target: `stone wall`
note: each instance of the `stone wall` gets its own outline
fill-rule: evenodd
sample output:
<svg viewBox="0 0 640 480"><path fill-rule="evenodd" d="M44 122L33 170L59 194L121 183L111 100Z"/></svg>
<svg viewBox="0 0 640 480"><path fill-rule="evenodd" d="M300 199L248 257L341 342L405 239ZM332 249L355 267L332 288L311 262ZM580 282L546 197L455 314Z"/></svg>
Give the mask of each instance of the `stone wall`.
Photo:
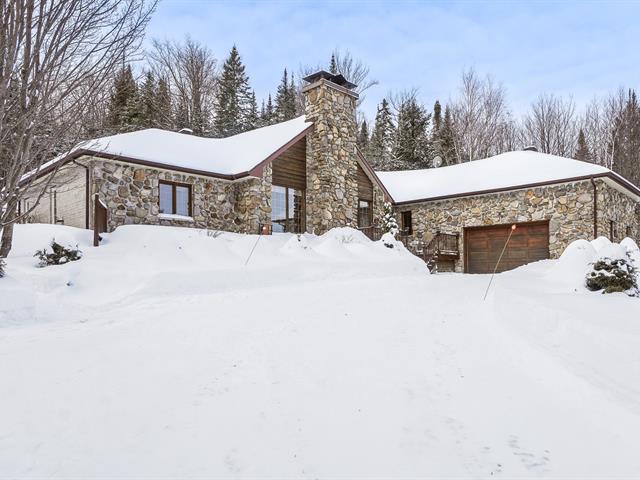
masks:
<svg viewBox="0 0 640 480"><path fill-rule="evenodd" d="M307 166L306 219L307 231L321 234L334 227L345 226L357 227L357 213L358 197L357 174L356 126L355 111L357 96L354 92L326 80L320 80L304 88L306 119L314 122L314 127L307 137Z"/></svg>
<svg viewBox="0 0 640 480"><path fill-rule="evenodd" d="M110 231L121 225L134 224L168 225L215 229L244 233L258 233L258 223L267 223L270 216L271 168L266 167L262 178L249 178L233 181L195 175L169 170L163 170L115 161L95 158L91 162L91 173L92 191L97 192L109 211L108 226ZM192 188L192 219L163 218L159 213L159 180L189 184Z"/></svg>
<svg viewBox="0 0 640 480"><path fill-rule="evenodd" d="M640 204L634 200L628 195L616 189L608 184L603 180L600 179L596 181L598 194L597 197L598 236L605 236L616 242L620 242L624 238L629 236L636 241L640 241Z"/></svg>
<svg viewBox="0 0 640 480"><path fill-rule="evenodd" d="M582 238L593 239L593 188L589 180L571 183L519 190L515 191L404 205L397 208L400 223L400 212L412 210L413 234L409 240L414 245L421 241L427 243L437 231L445 233L460 233L460 258L455 265L455 271L463 271L464 246L463 227L505 224L534 221L549 220L549 246L551 258L557 258L572 241Z"/></svg>

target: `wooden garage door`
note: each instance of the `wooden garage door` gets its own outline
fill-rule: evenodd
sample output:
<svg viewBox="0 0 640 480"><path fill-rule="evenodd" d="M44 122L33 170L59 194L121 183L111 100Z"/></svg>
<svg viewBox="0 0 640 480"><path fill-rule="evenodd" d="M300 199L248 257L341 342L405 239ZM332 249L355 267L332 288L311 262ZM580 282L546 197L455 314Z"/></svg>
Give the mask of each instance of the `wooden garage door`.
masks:
<svg viewBox="0 0 640 480"><path fill-rule="evenodd" d="M475 227L465 229L465 270L469 273L492 273L510 232L512 225L500 225L487 227ZM498 267L497 272L506 271L531 262L549 258L549 231L548 222L519 223L511 238Z"/></svg>

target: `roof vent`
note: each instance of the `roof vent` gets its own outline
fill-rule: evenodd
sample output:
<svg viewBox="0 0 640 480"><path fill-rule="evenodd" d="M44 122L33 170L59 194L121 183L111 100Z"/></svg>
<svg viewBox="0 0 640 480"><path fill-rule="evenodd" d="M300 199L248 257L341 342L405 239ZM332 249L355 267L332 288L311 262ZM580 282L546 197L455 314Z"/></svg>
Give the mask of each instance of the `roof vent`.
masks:
<svg viewBox="0 0 640 480"><path fill-rule="evenodd" d="M191 135L193 135L193 130L189 128L181 128L178 133L186 134Z"/></svg>
<svg viewBox="0 0 640 480"><path fill-rule="evenodd" d="M331 82L350 90L356 89L357 85L353 83L348 81L343 75L339 73L335 74L322 70L307 76L302 79L305 81L311 83L313 83L321 79L325 79Z"/></svg>
<svg viewBox="0 0 640 480"><path fill-rule="evenodd" d="M524 147L523 151L529 151L536 152L538 151L536 147L532 145L531 145Z"/></svg>

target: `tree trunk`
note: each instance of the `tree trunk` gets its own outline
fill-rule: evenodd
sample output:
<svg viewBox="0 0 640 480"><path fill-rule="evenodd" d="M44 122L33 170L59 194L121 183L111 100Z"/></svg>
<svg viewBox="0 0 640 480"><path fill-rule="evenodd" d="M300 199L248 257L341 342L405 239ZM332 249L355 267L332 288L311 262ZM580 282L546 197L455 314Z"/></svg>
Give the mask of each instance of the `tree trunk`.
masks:
<svg viewBox="0 0 640 480"><path fill-rule="evenodd" d="M10 223L5 225L2 231L0 246L0 258L6 258L8 255L12 247L13 231L14 227L14 223Z"/></svg>

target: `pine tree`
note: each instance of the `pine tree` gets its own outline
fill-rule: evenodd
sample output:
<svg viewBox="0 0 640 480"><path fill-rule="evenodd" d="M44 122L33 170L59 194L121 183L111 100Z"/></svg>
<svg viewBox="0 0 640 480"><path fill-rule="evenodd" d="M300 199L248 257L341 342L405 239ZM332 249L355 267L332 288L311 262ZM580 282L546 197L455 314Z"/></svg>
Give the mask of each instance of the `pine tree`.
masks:
<svg viewBox="0 0 640 480"><path fill-rule="evenodd" d="M332 53L329 66L329 72L333 74L337 74L339 73L335 56L335 53Z"/></svg>
<svg viewBox="0 0 640 480"><path fill-rule="evenodd" d="M255 92L252 92L250 98L249 105L246 118L245 131L254 129L259 127L260 121L260 117L259 117Z"/></svg>
<svg viewBox="0 0 640 480"><path fill-rule="evenodd" d="M225 137L240 133L246 129L249 113L251 106L249 80L235 44L231 50L229 56L224 63L219 80L216 98L216 116L214 122L214 128L216 136Z"/></svg>
<svg viewBox="0 0 640 480"><path fill-rule="evenodd" d="M151 71L147 71L144 81L140 89L140 126L144 128L153 128L158 126L157 97L156 83L153 75Z"/></svg>
<svg viewBox="0 0 640 480"><path fill-rule="evenodd" d="M160 78L157 85L155 101L156 117L156 127L164 129L173 129L174 127L172 119L172 101L168 83L165 78Z"/></svg>
<svg viewBox="0 0 640 480"><path fill-rule="evenodd" d="M120 70L116 75L113 86L113 90L109 104L108 123L107 121L108 129L113 133L119 133L132 131L139 127L140 119L140 114L139 110L140 106L138 90L136 82L133 76L131 67L128 65Z"/></svg>
<svg viewBox="0 0 640 480"><path fill-rule="evenodd" d="M454 163L455 159L455 150L453 121L450 109L447 105L445 111L444 118L442 122L441 127L438 132L437 140L434 143L434 154L440 156L443 161L443 165L450 165Z"/></svg>
<svg viewBox="0 0 640 480"><path fill-rule="evenodd" d="M369 158L373 166L378 169L385 170L389 170L392 168L391 159L393 144L393 140L395 128L393 122L389 104L384 98L378 108L375 120L374 127L371 137Z"/></svg>
<svg viewBox="0 0 640 480"><path fill-rule="evenodd" d="M640 184L640 109L635 90L629 90L624 108L616 120L614 127L614 141L612 146L613 154L613 169L618 173L636 185Z"/></svg>
<svg viewBox="0 0 640 480"><path fill-rule="evenodd" d="M271 94L269 93L263 118L263 124L266 125L270 125L274 123L275 114Z"/></svg>
<svg viewBox="0 0 640 480"><path fill-rule="evenodd" d="M278 86L275 103L275 117L279 123L280 122L295 118L296 114L296 95L295 86L293 82L293 75L291 78L291 82L289 82L287 71L285 67L280 85Z"/></svg>
<svg viewBox="0 0 640 480"><path fill-rule="evenodd" d="M591 157L586 141L584 133L582 127L579 132L577 143L577 147L576 151L574 155L575 159L583 161L591 161Z"/></svg>
<svg viewBox="0 0 640 480"><path fill-rule="evenodd" d="M389 202L385 202L384 205L383 216L381 225L383 233L390 233L394 236L398 233L399 229L397 221L394 214L392 206Z"/></svg>
<svg viewBox="0 0 640 480"><path fill-rule="evenodd" d="M369 134L368 125L366 119L363 119L361 123L359 132L357 138L357 145L361 152L366 155L368 154L369 146Z"/></svg>
<svg viewBox="0 0 640 480"><path fill-rule="evenodd" d="M434 104L433 111L433 136L436 137L441 128L442 120L441 107L440 103L437 99Z"/></svg>
<svg viewBox="0 0 640 480"><path fill-rule="evenodd" d="M411 97L402 102L398 111L396 132L393 151L394 167L398 169L408 169L427 168L431 166L431 161L433 157L433 150L429 135L430 114L427 113L423 106L419 104L415 98Z"/></svg>

